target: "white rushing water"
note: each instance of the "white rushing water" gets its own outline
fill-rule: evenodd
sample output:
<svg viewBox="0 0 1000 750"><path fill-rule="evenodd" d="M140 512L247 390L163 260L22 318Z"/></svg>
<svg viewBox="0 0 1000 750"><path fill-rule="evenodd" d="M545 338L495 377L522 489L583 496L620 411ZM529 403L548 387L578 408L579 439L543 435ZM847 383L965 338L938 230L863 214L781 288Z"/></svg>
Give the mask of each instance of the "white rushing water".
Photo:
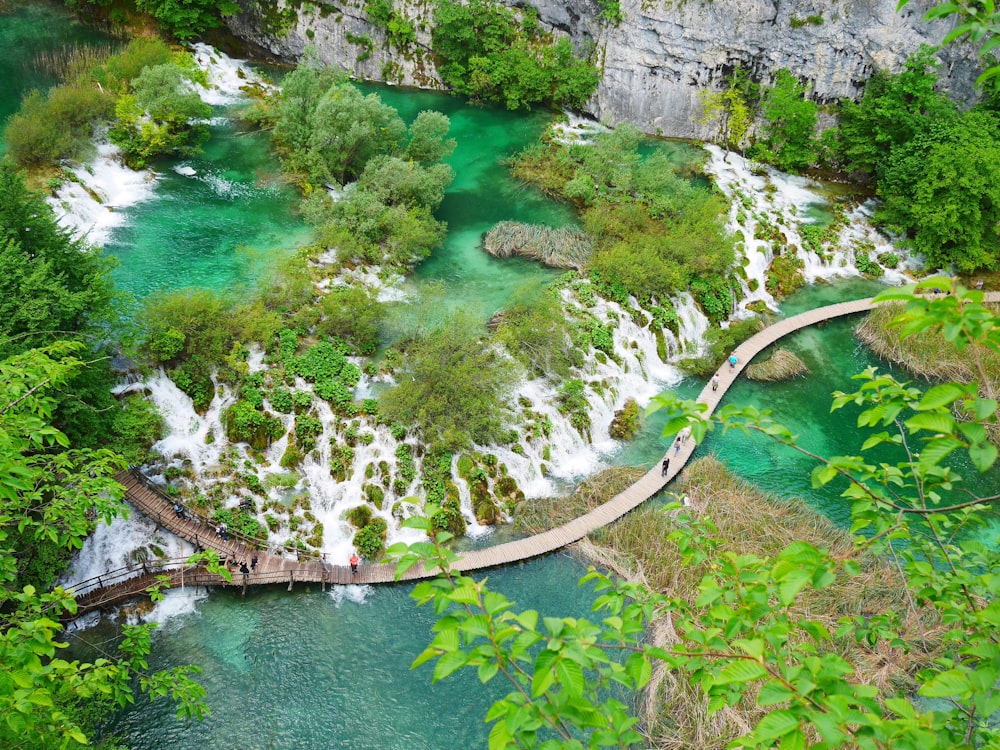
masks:
<svg viewBox="0 0 1000 750"><path fill-rule="evenodd" d="M820 184L808 178L784 174L772 168L756 165L737 154L724 151L715 145L705 145L709 156L705 170L731 202L728 227L737 238L738 250L742 253L746 279L741 281L742 291L737 316L748 315L750 303L761 302L776 312L778 308L776 300L766 289L767 272L777 253L790 254L797 257L803 279L808 283L862 275L855 258L856 251L868 252L871 261L876 262L882 253L892 254L899 262L894 269L880 263L886 282L899 284L905 277L905 272L918 266L917 261L892 246L891 242L872 227L870 221L870 203L851 207L845 212L844 224L834 241L824 243L819 254L803 239L803 227L816 222L808 216L810 210L832 211L837 207L822 193Z"/></svg>
<svg viewBox="0 0 1000 750"><path fill-rule="evenodd" d="M153 170L132 170L121 163L121 150L101 137L97 144L95 157L88 163L67 168L68 177L49 200L55 211L59 224L94 244L105 245L115 229L128 221L127 209L155 197L157 177ZM249 85L263 86L261 79L243 61L235 60L207 45L200 43L193 46L192 55L207 77L209 86L195 85L196 89L203 101L214 106L227 106L247 99L243 88ZM215 182L212 188L225 197L226 191L234 189L232 183L206 174L202 179ZM178 174L195 177L195 170L186 164L174 168Z"/></svg>

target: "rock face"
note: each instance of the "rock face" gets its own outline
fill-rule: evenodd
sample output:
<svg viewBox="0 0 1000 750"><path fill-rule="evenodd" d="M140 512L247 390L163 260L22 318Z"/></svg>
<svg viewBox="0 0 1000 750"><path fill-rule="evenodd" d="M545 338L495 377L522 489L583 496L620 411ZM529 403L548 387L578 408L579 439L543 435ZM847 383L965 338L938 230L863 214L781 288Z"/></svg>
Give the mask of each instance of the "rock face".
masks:
<svg viewBox="0 0 1000 750"><path fill-rule="evenodd" d="M687 138L704 138L710 134L697 121L700 114L699 91L722 87L725 78L737 65L749 71L754 80L770 84L779 69L786 68L811 87L812 97L820 103L857 97L869 76L877 69L898 71L907 57L925 44L936 45L951 28L950 21L925 22L921 19L931 0L914 0L903 13L896 13L896 0L619 0L624 20L616 27L600 20L597 0L527 0L538 11L541 22L558 34L568 35L579 50L592 50L605 75L588 106L590 115L612 124L629 120L648 133ZM371 23L361 1L321 0L314 4L302 4L282 35L265 32L260 13L251 10L231 20L232 32L286 60L296 60L310 42L323 63L341 66L359 78L440 89L429 49L434 0L394 0L394 9L414 24L416 41L401 49L393 45L385 30ZM941 52L943 81L958 99L971 99L978 69L972 47L953 45ZM509 5L524 7L526 0L503 0Z"/></svg>

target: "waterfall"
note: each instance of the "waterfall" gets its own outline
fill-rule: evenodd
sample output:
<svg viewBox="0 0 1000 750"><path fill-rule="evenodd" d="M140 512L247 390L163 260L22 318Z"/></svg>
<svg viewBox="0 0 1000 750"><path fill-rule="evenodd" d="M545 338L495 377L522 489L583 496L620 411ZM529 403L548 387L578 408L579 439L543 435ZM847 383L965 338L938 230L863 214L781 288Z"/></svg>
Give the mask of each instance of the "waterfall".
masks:
<svg viewBox="0 0 1000 750"><path fill-rule="evenodd" d="M133 171L120 162L120 149L105 141L96 143L97 155L89 164L66 169L73 176L62 184L47 201L53 206L59 225L80 235L92 244L101 245L107 242L115 228L124 224L127 219L125 209L152 198L155 192L156 176L151 170Z"/></svg>
<svg viewBox="0 0 1000 750"><path fill-rule="evenodd" d="M195 85L200 97L204 102L214 106L224 106L239 102L247 98L243 89L249 85L261 87L267 86L258 75L243 61L234 59L205 43L197 43L191 46L191 52L199 68L207 74L208 86Z"/></svg>
<svg viewBox="0 0 1000 750"><path fill-rule="evenodd" d="M831 203L821 192L819 183L804 177L788 175L769 167L755 167L743 157L707 144L709 157L705 170L731 202L728 227L739 239L737 245L742 251L746 280L741 282L742 293L737 317L745 313L750 303L761 302L776 312L777 303L766 289L767 271L777 249L790 250L800 260L802 276L807 283L861 275L855 260L855 251L873 247L870 259L875 263L882 252L891 252L901 260L895 270L882 265L885 281L898 284L905 279L905 272L917 268L917 262L906 253L893 247L889 241L873 229L870 223L871 203L864 203L847 211L844 225L835 241L823 244L821 253L816 252L803 238L802 227L816 222L806 215L811 208L830 209Z"/></svg>

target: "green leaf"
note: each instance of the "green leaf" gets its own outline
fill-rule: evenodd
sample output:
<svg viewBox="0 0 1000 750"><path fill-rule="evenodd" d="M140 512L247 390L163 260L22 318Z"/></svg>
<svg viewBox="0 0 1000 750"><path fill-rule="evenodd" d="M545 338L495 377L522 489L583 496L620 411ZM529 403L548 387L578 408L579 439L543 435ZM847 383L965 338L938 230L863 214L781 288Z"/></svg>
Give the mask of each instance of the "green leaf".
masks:
<svg viewBox="0 0 1000 750"><path fill-rule="evenodd" d="M762 686L757 699L757 703L762 706L767 706L785 702L795 696L795 693L787 688L784 684L776 680L770 680Z"/></svg>
<svg viewBox="0 0 1000 750"><path fill-rule="evenodd" d="M793 712L787 709L783 709L770 713L763 717L751 734L753 741L763 744L768 743L776 739L799 729L800 720Z"/></svg>
<svg viewBox="0 0 1000 750"><path fill-rule="evenodd" d="M960 671L952 669L937 675L918 690L919 694L925 697L935 698L966 697L974 691L967 675Z"/></svg>
<svg viewBox="0 0 1000 750"><path fill-rule="evenodd" d="M997 460L998 456L998 448L989 442L976 445L970 446L969 451L969 456L973 463L980 472L984 472L991 468Z"/></svg>
<svg viewBox="0 0 1000 750"><path fill-rule="evenodd" d="M926 392L915 408L918 410L923 410L936 409L950 404L966 395L966 390L953 383L946 383L932 387Z"/></svg>
<svg viewBox="0 0 1000 750"><path fill-rule="evenodd" d="M939 412L923 412L914 415L904 422L911 431L926 430L938 433L950 433L955 427L955 420L950 414Z"/></svg>
<svg viewBox="0 0 1000 750"><path fill-rule="evenodd" d="M735 683L747 683L766 678L768 673L764 666L755 661L744 659L730 663L720 672L712 678L712 683L716 685Z"/></svg>
<svg viewBox="0 0 1000 750"><path fill-rule="evenodd" d="M453 651L443 654L435 665L432 681L436 683L450 675L465 665L468 660L468 655L461 651Z"/></svg>

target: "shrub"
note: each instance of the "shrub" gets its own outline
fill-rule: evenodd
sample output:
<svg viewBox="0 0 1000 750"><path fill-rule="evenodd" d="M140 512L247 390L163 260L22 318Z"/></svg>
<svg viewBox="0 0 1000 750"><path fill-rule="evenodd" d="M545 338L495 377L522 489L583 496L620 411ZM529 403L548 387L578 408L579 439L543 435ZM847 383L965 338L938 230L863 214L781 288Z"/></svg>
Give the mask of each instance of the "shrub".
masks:
<svg viewBox="0 0 1000 750"><path fill-rule="evenodd" d="M363 528L367 526L372 517L372 509L367 505L360 505L352 508L347 511L346 517L349 523L359 529Z"/></svg>

